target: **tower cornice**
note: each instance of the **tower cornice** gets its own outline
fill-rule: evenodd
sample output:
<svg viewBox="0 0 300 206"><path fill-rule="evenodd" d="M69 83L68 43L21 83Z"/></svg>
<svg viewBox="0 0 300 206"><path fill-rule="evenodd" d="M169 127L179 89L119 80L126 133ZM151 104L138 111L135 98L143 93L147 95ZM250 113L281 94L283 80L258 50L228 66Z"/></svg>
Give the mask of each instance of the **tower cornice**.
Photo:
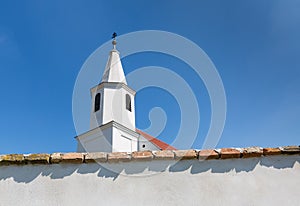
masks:
<svg viewBox="0 0 300 206"><path fill-rule="evenodd" d="M90 89L91 94L95 92L97 90L101 89L105 87L106 88L116 89L123 88L133 95L135 96L136 92L135 90L134 90L124 83L116 82L101 82L101 83L97 85Z"/></svg>

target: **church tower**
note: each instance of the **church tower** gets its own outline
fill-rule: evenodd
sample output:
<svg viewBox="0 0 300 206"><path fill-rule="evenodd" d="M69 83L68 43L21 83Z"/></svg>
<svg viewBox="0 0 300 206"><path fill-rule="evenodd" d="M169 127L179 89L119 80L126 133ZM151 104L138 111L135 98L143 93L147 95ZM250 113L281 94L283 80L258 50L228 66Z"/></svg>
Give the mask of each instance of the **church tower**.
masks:
<svg viewBox="0 0 300 206"><path fill-rule="evenodd" d="M147 150L176 149L171 146L135 128L135 96L136 92L131 88L127 84L122 65L119 52L116 48L116 33L113 33L113 48L110 52L103 76L101 82L90 90L92 101L90 115L90 130L76 137L78 142L77 151L80 152L129 152Z"/></svg>
<svg viewBox="0 0 300 206"><path fill-rule="evenodd" d="M93 100L92 104L90 120L90 129L93 129L97 127L108 123L114 121L126 127L131 130L135 131L135 107L134 100L136 92L128 86L124 73L120 58L119 52L116 48L117 41L116 43L115 37L112 42L113 48L110 52L109 56L102 79L101 83L91 89L91 95Z"/></svg>

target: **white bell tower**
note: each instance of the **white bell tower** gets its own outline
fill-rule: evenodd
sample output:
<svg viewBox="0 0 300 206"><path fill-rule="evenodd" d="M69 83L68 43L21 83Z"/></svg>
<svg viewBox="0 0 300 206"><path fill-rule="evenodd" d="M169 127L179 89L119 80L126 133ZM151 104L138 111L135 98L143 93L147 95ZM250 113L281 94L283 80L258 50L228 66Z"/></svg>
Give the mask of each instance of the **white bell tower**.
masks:
<svg viewBox="0 0 300 206"><path fill-rule="evenodd" d="M78 151L97 152L95 151L112 152L127 152L138 151L139 133L136 132L135 123L135 91L128 86L126 80L120 58L119 52L116 48L116 34L114 33L112 42L113 48L110 52L103 76L100 84L94 87L90 91L92 100L90 120L90 131L87 132L77 137L78 143Z"/></svg>
<svg viewBox="0 0 300 206"><path fill-rule="evenodd" d="M90 129L93 129L97 127L105 124L109 122L114 121L134 131L135 131L135 107L134 100L136 91L127 86L126 80L120 58L119 53L116 49L116 41L114 38L113 42L113 48L110 53L105 69L102 79L101 83L91 89L92 103L91 113L90 120Z"/></svg>
<svg viewBox="0 0 300 206"><path fill-rule="evenodd" d="M120 54L116 48L116 33L113 33L113 48L110 52L103 76L101 82L90 90L91 96L90 130L76 137L78 142L77 151L82 152L130 152L148 150L177 149L139 130L135 126L135 96L136 92L128 86L124 73L120 58Z"/></svg>

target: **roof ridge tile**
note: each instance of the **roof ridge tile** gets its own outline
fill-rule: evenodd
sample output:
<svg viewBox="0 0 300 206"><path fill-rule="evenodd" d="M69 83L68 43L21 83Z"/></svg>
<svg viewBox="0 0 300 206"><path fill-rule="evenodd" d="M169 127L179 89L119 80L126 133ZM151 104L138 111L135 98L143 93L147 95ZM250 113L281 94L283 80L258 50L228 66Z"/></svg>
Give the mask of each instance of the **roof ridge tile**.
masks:
<svg viewBox="0 0 300 206"><path fill-rule="evenodd" d="M85 163L106 162L111 163L135 161L167 160L190 160L195 159L204 160L219 159L217 160L237 158L257 158L272 155L300 155L300 146L282 146L284 147L270 148L255 147L239 148L232 148L210 149L195 150L191 149L187 150L170 150L148 151L126 152L117 152L107 153L103 152L87 153L78 153L74 152L62 153L59 152L50 154L46 153L28 154L8 154L0 155L0 165L11 165L34 164L44 164L75 163L80 164Z"/></svg>

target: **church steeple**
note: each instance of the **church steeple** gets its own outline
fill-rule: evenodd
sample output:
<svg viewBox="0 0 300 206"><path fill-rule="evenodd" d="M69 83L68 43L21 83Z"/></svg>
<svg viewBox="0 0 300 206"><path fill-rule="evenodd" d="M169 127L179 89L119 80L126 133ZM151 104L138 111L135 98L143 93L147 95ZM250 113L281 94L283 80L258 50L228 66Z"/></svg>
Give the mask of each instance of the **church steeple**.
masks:
<svg viewBox="0 0 300 206"><path fill-rule="evenodd" d="M105 69L102 79L101 83L104 82L117 82L127 84L125 77L123 68L121 63L119 51L116 49L116 45L117 43L116 38L117 34L115 33L113 34L113 38L112 45L113 43L113 48L110 52L110 53Z"/></svg>
<svg viewBox="0 0 300 206"><path fill-rule="evenodd" d="M91 89L91 93L93 101L92 105L91 114L90 128L92 129L113 121L118 123L134 131L135 129L135 109L134 105L135 91L128 86L127 83L124 72L121 62L119 52L116 48L116 33L114 33L112 42L113 48L110 52L103 76L100 84L96 86Z"/></svg>
<svg viewBox="0 0 300 206"><path fill-rule="evenodd" d="M92 99L90 121L90 129L87 133L82 134L77 137L78 143L78 151L82 152L86 151L91 152L130 152L144 150L149 150L166 149L166 144L146 134L136 130L135 123L135 96L136 92L131 88L127 84L120 58L119 52L116 48L116 33L113 33L113 48L110 52L101 83L90 89Z"/></svg>

